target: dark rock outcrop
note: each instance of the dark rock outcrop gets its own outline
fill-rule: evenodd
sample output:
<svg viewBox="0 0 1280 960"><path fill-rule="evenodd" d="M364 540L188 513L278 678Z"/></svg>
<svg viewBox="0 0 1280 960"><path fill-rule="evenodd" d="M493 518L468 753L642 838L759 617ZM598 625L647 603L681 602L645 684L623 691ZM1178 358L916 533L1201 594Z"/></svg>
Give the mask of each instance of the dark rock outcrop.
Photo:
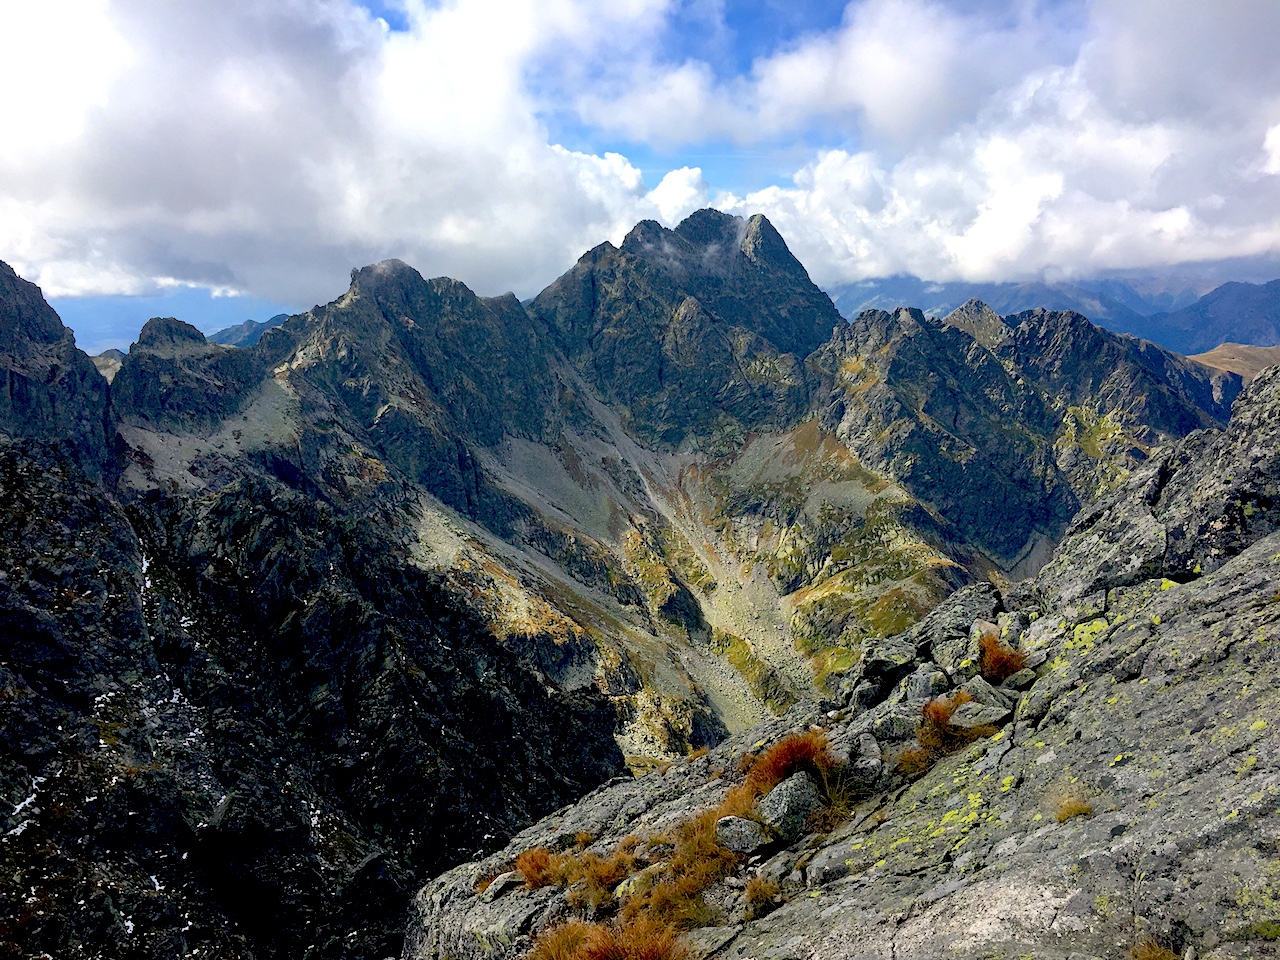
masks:
<svg viewBox="0 0 1280 960"><path fill-rule="evenodd" d="M256 354L210 343L196 327L173 318L154 318L145 324L136 343L131 346L110 386L114 411L126 422L138 422L173 432L208 431L224 419L242 408L250 395L259 387L266 373L265 365Z"/></svg>
<svg viewBox="0 0 1280 960"><path fill-rule="evenodd" d="M0 559L0 613L6 637L0 705L0 790L13 806L0 823L5 870L0 913L16 918L0 939L56 954L117 955L128 942L152 956L184 955L196 946L219 955L382 957L397 948L407 887L619 772L612 710L597 694L560 695L502 650L484 628L387 544L391 538L368 518L345 520L309 498L270 482L244 480L201 502L155 498L124 509L44 449L6 443L0 454L4 555ZM96 905L87 914L75 905L87 898Z"/></svg>
<svg viewBox="0 0 1280 960"><path fill-rule="evenodd" d="M83 468L98 476L105 469L111 431L107 406L107 383L89 358L75 346L74 337L44 300L38 287L18 277L8 265L0 262L0 374L5 379L0 394L0 432L13 437L59 440Z"/></svg>
<svg viewBox="0 0 1280 960"><path fill-rule="evenodd" d="M746 220L703 209L670 231L649 220L636 226L618 249L607 243L595 248L533 301L530 309L554 332L566 355L603 394L623 404L632 416L631 427L643 438L673 448L693 438L712 439L717 433L796 421L808 397L802 358L821 344L841 321L830 300L815 287L767 219L758 215Z"/></svg>
<svg viewBox="0 0 1280 960"><path fill-rule="evenodd" d="M507 648L406 552L403 511L382 500L338 506L273 476L283 463L307 464L297 449L213 449L244 430L282 429L248 420L289 395L269 382L262 354L209 344L195 328L175 320L151 320L126 358L112 390L125 460L104 476L99 459L112 453L100 436L79 432L70 399L106 424L107 385L34 291L17 284L18 297L1 303L6 369L24 421L0 424L0 798L0 949L16 956L250 956L383 957L398 950L405 902L416 881L484 848L622 770L613 705L590 686L565 692ZM196 475L180 467L191 448L220 465ZM166 467L122 436L178 458ZM67 382L53 367L59 362L88 373ZM40 389L24 386L39 363L47 364ZM148 485L130 479L168 469Z"/></svg>

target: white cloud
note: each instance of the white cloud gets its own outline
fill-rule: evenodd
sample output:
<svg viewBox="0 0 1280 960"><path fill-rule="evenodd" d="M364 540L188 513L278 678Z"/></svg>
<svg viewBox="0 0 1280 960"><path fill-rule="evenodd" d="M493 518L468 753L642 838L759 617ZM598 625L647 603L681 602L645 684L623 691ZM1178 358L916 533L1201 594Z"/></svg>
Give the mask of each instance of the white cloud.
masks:
<svg viewBox="0 0 1280 960"><path fill-rule="evenodd" d="M638 43L660 24L666 0L632 0L600 9L585 0L461 0L432 6L413 0L406 8L411 30L397 34L344 0L245 0L236 4L78 3L75 10L0 0L0 35L38 40L13 45L14 59L0 60L7 79L42 75L41 58L70 37L48 72L67 71L68 82L8 123L0 150L0 256L56 294L141 293L168 277L303 304L335 296L351 266L390 256L404 257L429 274L457 275L484 292L534 292L605 235L621 237L636 220L658 214L637 170L622 157L565 150L549 142L523 74L539 58L576 52L588 58L617 36ZM82 36L105 38L103 51L82 59ZM75 30L64 30L66 18L83 20Z"/></svg>
<svg viewBox="0 0 1280 960"><path fill-rule="evenodd" d="M673 226L695 211L707 205L708 187L700 168L684 167L667 173L656 187L647 194L647 199L657 207L661 220L669 226Z"/></svg>
<svg viewBox="0 0 1280 960"><path fill-rule="evenodd" d="M1070 275L1183 262L1280 255L1280 62L1270 47L1280 31L1280 3L1098 0L1085 5L1013 0L990 5L929 0L855 0L836 27L781 42L736 77L667 42L676 0L402 0L409 31L394 32L349 0L248 0L159 4L144 0L0 0L0 37L17 38L0 61L0 88L12 90L0 152L0 256L56 294L141 293L169 280L304 304L335 296L350 267L395 255L431 274L455 275L482 292L534 293L600 240L618 240L641 218L673 223L711 197L724 210L770 215L816 278L828 284L900 271L937 279ZM786 155L792 178L753 193L716 180L716 165L675 148L734 142L765 158L742 166L772 174ZM670 172L646 181L635 163L603 138L615 135L671 152ZM696 11L717 43L729 36L721 0L703 0Z"/></svg>
<svg viewBox="0 0 1280 960"><path fill-rule="evenodd" d="M115 77L133 60L133 52L109 20L106 0L49 0L36 4L6 0L0 4L0 18L6 39L4 55L0 59L0 90L5 90L6 136L0 139L0 160L12 160L35 145L45 151L69 145L82 133L88 111L105 103L105 92ZM26 137L12 135L20 130Z"/></svg>
<svg viewBox="0 0 1280 960"><path fill-rule="evenodd" d="M1263 146L1265 157L1263 169L1267 174L1280 175L1280 123L1267 130Z"/></svg>
<svg viewBox="0 0 1280 960"><path fill-rule="evenodd" d="M908 143L888 137L862 152L828 150L796 172L793 185L722 200L723 208L744 213L760 209L773 218L818 280L830 284L903 271L935 279L985 280L1074 275L1234 258L1280 256L1280 192L1259 171L1280 171L1280 77L1274 59L1253 34L1280 28L1280 6L1269 4L1180 5L1098 2L1078 56L1068 64L1039 66L986 93L970 117L953 114L943 135Z"/></svg>

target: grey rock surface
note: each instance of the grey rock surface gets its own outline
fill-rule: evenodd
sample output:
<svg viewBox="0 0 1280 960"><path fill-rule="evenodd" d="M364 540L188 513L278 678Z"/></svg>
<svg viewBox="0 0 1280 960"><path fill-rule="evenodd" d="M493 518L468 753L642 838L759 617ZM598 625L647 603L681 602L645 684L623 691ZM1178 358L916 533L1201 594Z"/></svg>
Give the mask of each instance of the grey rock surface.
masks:
<svg viewBox="0 0 1280 960"><path fill-rule="evenodd" d="M718 843L737 854L751 854L769 842L770 837L766 830L757 821L735 816L728 816L718 819L716 826L716 835Z"/></svg>
<svg viewBox="0 0 1280 960"><path fill-rule="evenodd" d="M805 833L808 820L827 804L818 785L807 771L800 771L782 781L759 801L759 811L762 821L774 831L780 842L789 844Z"/></svg>
<svg viewBox="0 0 1280 960"><path fill-rule="evenodd" d="M106 468L111 431L108 409L108 383L89 358L76 347L74 337L43 298L38 287L18 277L7 264L0 262L0 386L0 435L56 442L94 477L100 477Z"/></svg>

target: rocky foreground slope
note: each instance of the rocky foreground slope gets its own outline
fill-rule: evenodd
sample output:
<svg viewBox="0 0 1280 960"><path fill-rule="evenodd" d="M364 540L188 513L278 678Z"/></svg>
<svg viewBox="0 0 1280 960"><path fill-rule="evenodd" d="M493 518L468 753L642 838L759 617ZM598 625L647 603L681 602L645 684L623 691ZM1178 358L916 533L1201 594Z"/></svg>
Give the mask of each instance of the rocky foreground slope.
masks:
<svg viewBox="0 0 1280 960"><path fill-rule="evenodd" d="M1280 926L1280 369L1272 368L1237 401L1228 429L1197 432L1135 472L1119 489L1076 517L1066 538L1037 577L1011 588L964 587L910 630L869 648L829 702L804 702L778 720L735 736L708 753L639 779L611 784L519 834L505 850L448 872L419 891L406 941L405 960L440 958L576 957L584 939L642 942L655 952L623 955L759 958L1116 957L1139 945L1145 956L1275 957ZM823 730L835 756L790 764L749 804L764 756L814 730ZM662 941L647 920L684 929L683 946ZM679 887L671 863L696 880ZM604 929L573 925L576 916Z"/></svg>

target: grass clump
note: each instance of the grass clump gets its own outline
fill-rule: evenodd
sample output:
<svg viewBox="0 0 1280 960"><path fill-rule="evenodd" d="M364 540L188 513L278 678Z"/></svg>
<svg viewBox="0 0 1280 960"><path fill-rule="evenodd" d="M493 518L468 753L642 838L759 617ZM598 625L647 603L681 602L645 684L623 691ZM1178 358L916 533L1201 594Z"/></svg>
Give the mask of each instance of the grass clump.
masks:
<svg viewBox="0 0 1280 960"><path fill-rule="evenodd" d="M1054 811L1054 816L1057 822L1061 823L1078 816L1091 816L1093 811L1092 803L1086 799L1075 797L1071 797L1060 800Z"/></svg>
<svg viewBox="0 0 1280 960"><path fill-rule="evenodd" d="M1153 938L1148 937L1138 941L1132 946L1128 955L1129 960L1180 960L1179 955L1161 944Z"/></svg>
<svg viewBox="0 0 1280 960"><path fill-rule="evenodd" d="M537 889L555 883L560 874L562 855L552 854L546 847L537 847L525 851L518 855L515 862L515 869L524 876L527 889Z"/></svg>
<svg viewBox="0 0 1280 960"><path fill-rule="evenodd" d="M979 739L994 735L998 728L989 724L963 728L952 724L951 719L956 710L965 703L972 702L973 698L966 690L960 689L949 695L932 698L923 705L920 725L916 733L916 744L905 749L898 755L896 766L899 772L912 777L919 776L928 771L942 756L960 750Z"/></svg>
<svg viewBox="0 0 1280 960"><path fill-rule="evenodd" d="M980 653L979 666L983 678L994 684L999 684L1014 674L1025 668L1027 661L1025 653L1003 642L995 632L986 632L980 638Z"/></svg>
<svg viewBox="0 0 1280 960"><path fill-rule="evenodd" d="M617 921L607 924L571 920L542 933L528 956L528 960L690 960L692 954L673 927L645 920L633 922Z"/></svg>
<svg viewBox="0 0 1280 960"><path fill-rule="evenodd" d="M801 770L806 770L821 778L825 772L833 771L838 766L825 733L821 731L813 730L790 735L754 759L747 773L743 787L757 797L768 792L784 780Z"/></svg>
<svg viewBox="0 0 1280 960"><path fill-rule="evenodd" d="M1044 806L1048 812L1059 824L1080 816L1093 816L1093 800L1080 784L1060 783L1049 788L1044 795Z"/></svg>
<svg viewBox="0 0 1280 960"><path fill-rule="evenodd" d="M689 952L679 939L679 932L717 922L716 911L705 902L704 891L736 870L740 857L719 843L716 826L723 816L757 817L756 800L797 771L806 770L815 776L835 802L842 802L840 767L824 732L815 730L790 735L758 755L747 755L739 769L743 781L728 791L721 803L684 821L669 834L653 838L650 849L663 848L660 861L638 872L643 864L635 852L639 840L631 836L605 858L589 851L555 853L540 847L523 852L515 862L530 888L556 884L566 888L569 905L578 909L590 908L596 914L618 909L608 924L572 920L540 934L528 960L685 960ZM750 880L746 892L750 912L757 916L768 910L777 894L777 885L757 877ZM630 876L618 906L613 893Z"/></svg>
<svg viewBox="0 0 1280 960"><path fill-rule="evenodd" d="M631 835L622 841L616 849L606 858L591 852L554 853L542 846L522 852L516 859L515 868L522 873L527 887L532 890L552 884L568 889L568 903L576 908L589 907L597 910L612 903L615 887L636 869L637 861L634 851L639 839Z"/></svg>
<svg viewBox="0 0 1280 960"><path fill-rule="evenodd" d="M789 735L758 755L745 754L739 769L745 774L742 783L730 789L717 807L703 812L680 826L675 832L672 850L661 873L636 890L623 905L623 918L649 916L684 929L708 923L708 910L701 896L704 890L733 871L739 857L719 844L715 831L718 819L728 816L756 818L756 801L784 780L802 770L810 772L823 787L835 811L837 801L844 816L848 815L847 791L842 789L841 768L823 731L813 730Z"/></svg>
<svg viewBox="0 0 1280 960"><path fill-rule="evenodd" d="M738 856L718 843L716 825L721 816L742 814L726 812L720 807L705 811L680 825L675 831L672 849L661 870L645 878L623 902L621 918L630 923L646 918L684 929L705 925L709 919L709 911L702 897L703 891L730 873L736 865Z"/></svg>
<svg viewBox="0 0 1280 960"><path fill-rule="evenodd" d="M776 899L780 891L777 883L771 879L756 875L747 880L744 893L747 907L747 920L756 919L763 916L776 906Z"/></svg>

